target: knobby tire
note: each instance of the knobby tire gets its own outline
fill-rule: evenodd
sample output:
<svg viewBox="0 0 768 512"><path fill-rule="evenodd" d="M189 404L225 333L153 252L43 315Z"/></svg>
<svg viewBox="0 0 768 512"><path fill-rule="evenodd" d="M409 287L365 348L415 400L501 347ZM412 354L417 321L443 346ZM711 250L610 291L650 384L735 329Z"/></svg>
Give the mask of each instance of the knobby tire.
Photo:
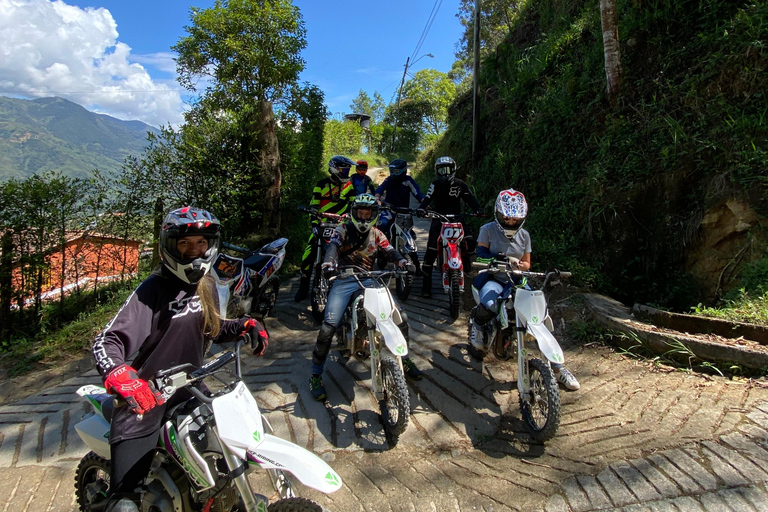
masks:
<svg viewBox="0 0 768 512"><path fill-rule="evenodd" d="M460 283L460 275L461 271L457 270L449 270L449 281L450 285L449 290L449 311L450 315L454 320L458 318L461 310L461 295L459 283Z"/></svg>
<svg viewBox="0 0 768 512"><path fill-rule="evenodd" d="M93 485L100 487L99 482L106 484L105 493L108 489L111 470L111 465L110 461L92 452L88 452L81 460L77 468L75 478L75 497L80 511L87 512L91 510L91 504L87 499L86 487Z"/></svg>
<svg viewBox="0 0 768 512"><path fill-rule="evenodd" d="M404 301L408 299L411 291L413 279L413 275L409 274L403 274L397 275L396 280L396 293L399 298ZM410 255L403 255L409 265L413 262Z"/></svg>
<svg viewBox="0 0 768 512"><path fill-rule="evenodd" d="M324 293L320 291L320 280L325 279L322 275L320 267L318 265L315 269L312 281L311 296L312 314L317 324L321 324L323 320L328 297L327 296L327 291Z"/></svg>
<svg viewBox="0 0 768 512"><path fill-rule="evenodd" d="M561 405L558 385L548 363L536 358L528 360L529 376L529 381L531 385L531 392L535 398L532 403L521 395L519 399L521 412L524 422L535 439L540 442L545 442L554 437L559 426L561 411Z"/></svg>
<svg viewBox="0 0 768 512"><path fill-rule="evenodd" d="M384 399L379 402L382 423L391 443L395 445L399 436L407 429L410 413L409 394L404 375L398 363L390 357L386 356L381 358L380 365L384 395Z"/></svg>
<svg viewBox="0 0 768 512"><path fill-rule="evenodd" d="M317 504L305 498L294 497L294 498L281 499L273 503L268 506L268 512L322 512L323 509Z"/></svg>

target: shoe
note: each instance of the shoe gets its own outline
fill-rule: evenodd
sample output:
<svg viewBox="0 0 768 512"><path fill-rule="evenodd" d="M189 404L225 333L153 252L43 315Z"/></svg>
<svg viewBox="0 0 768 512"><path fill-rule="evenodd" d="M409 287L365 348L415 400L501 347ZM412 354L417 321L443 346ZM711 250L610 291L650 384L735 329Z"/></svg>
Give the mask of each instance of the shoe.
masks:
<svg viewBox="0 0 768 512"><path fill-rule="evenodd" d="M482 328L473 320L471 320L470 331L470 343L476 348L482 350L485 344L485 334Z"/></svg>
<svg viewBox="0 0 768 512"><path fill-rule="evenodd" d="M308 277L302 276L299 284L299 288L294 298L294 302L299 302L307 298L309 293L310 283L310 278Z"/></svg>
<svg viewBox="0 0 768 512"><path fill-rule="evenodd" d="M554 369L556 380L563 385L566 389L571 390L580 390L580 385L578 381L572 373L565 367L561 367L559 371Z"/></svg>
<svg viewBox="0 0 768 512"><path fill-rule="evenodd" d="M421 380L423 376L423 372L418 369L413 361L409 358L404 358L402 361L404 369L405 376L413 380Z"/></svg>
<svg viewBox="0 0 768 512"><path fill-rule="evenodd" d="M317 401L322 401L326 399L326 393L325 389L323 385L322 377L319 375L312 375L309 380L310 390L312 397Z"/></svg>

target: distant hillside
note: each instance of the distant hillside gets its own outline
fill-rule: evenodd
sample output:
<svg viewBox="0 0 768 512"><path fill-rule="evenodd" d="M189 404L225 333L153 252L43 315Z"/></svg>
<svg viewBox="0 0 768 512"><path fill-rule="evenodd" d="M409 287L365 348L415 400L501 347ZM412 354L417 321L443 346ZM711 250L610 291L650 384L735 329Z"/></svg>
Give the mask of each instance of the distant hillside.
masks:
<svg viewBox="0 0 768 512"><path fill-rule="evenodd" d="M106 174L114 174L128 155L140 156L146 144L147 131L158 131L141 121L124 121L105 115L93 113L74 103L60 98L47 98L28 100L0 97L0 182L13 178L23 179L43 171L56 170L72 177L86 177L95 168Z"/></svg>

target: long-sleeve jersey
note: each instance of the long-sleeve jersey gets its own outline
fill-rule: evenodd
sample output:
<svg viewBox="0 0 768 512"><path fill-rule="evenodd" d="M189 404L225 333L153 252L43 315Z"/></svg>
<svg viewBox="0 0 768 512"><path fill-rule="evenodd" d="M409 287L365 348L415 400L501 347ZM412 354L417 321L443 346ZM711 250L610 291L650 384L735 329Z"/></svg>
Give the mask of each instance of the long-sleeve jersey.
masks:
<svg viewBox="0 0 768 512"><path fill-rule="evenodd" d="M447 182L435 180L431 183L427 193L421 203L420 208L426 209L429 204L434 201L432 209L437 212L443 214L459 214L462 210L461 201L467 203L474 212L480 209L479 203L470 190L468 185L462 180L456 178L451 182Z"/></svg>
<svg viewBox="0 0 768 512"><path fill-rule="evenodd" d="M375 191L376 195L384 196L382 200L395 207L408 208L410 204L410 196L413 195L418 201L422 201L424 196L414 179L410 176L393 176L387 177Z"/></svg>
<svg viewBox="0 0 768 512"><path fill-rule="evenodd" d="M105 328L96 338L92 349L99 373L104 377L114 368L123 364L134 354L136 355L131 364L141 379L150 380L158 370L187 363L202 367L204 359L205 339L203 331L203 313L195 285L189 285L174 277L161 272L152 274L136 288ZM111 443L149 434L159 426L166 405L156 407L145 413L143 421L138 422L133 412L127 407L116 409L112 419L110 438ZM217 341L228 341L234 339L243 328L243 320L228 320L223 322Z"/></svg>
<svg viewBox="0 0 768 512"><path fill-rule="evenodd" d="M315 207L320 212L332 213L341 215L346 212L350 201L355 197L354 187L350 181L339 183L334 182L330 177L326 177L317 182L314 188L310 207Z"/></svg>
<svg viewBox="0 0 768 512"><path fill-rule="evenodd" d="M354 265L362 267L368 270L372 270L374 262L380 251L390 262L396 262L402 260L403 256L393 248L383 233L378 228L372 227L367 233L360 233L350 221L338 226L330 242L325 255L324 262L337 262L342 265Z"/></svg>
<svg viewBox="0 0 768 512"><path fill-rule="evenodd" d="M373 185L372 179L366 175L362 175L355 173L350 179L351 182L355 191L355 195L363 194L367 192L373 194L375 193L375 189Z"/></svg>

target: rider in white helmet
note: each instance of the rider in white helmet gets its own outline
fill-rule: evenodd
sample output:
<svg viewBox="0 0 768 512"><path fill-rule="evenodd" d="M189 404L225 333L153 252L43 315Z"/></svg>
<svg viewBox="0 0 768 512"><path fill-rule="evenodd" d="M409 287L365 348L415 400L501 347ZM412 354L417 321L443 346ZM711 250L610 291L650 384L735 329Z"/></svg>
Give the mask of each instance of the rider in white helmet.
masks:
<svg viewBox="0 0 768 512"><path fill-rule="evenodd" d="M528 205L524 195L520 192L513 189L500 191L495 203L495 220L481 227L477 245L477 262L488 263L495 259L508 261L522 271L528 271L531 267L531 237L527 230L523 229L528 212ZM497 279L507 279L501 274L482 273L473 280L472 287L481 301L471 312L472 325L470 339L473 344L482 346L484 333L483 326L496 316L498 305L497 298L502 291L504 283L500 283ZM570 390L580 389L580 384L570 371L561 364L550 363L558 381ZM513 284L519 286L526 286L523 279Z"/></svg>

